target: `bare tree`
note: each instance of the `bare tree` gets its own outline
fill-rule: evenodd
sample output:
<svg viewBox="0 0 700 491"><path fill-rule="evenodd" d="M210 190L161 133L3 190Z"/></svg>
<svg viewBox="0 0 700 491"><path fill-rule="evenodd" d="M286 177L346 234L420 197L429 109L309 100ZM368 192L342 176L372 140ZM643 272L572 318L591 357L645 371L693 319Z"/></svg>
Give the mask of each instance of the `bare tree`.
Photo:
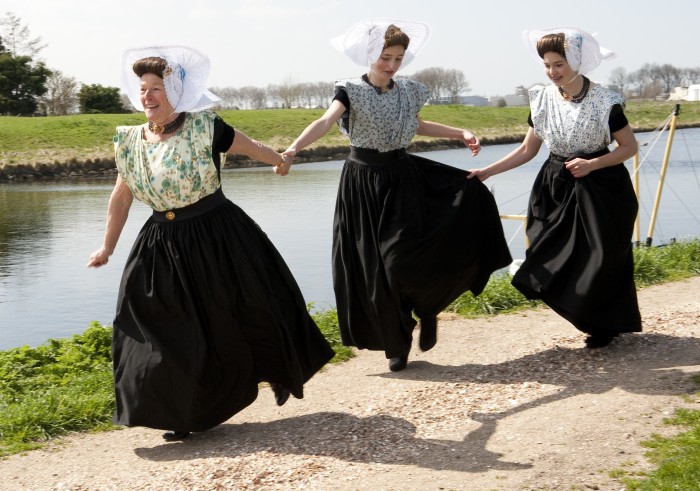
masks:
<svg viewBox="0 0 700 491"><path fill-rule="evenodd" d="M625 95L625 91L629 78L626 69L622 67L617 67L611 71L611 72L608 80L610 84L616 86L621 94Z"/></svg>
<svg viewBox="0 0 700 491"><path fill-rule="evenodd" d="M458 102L459 95L470 91L469 82L467 82L464 74L462 71L454 69L447 69L444 74L444 80L445 96L449 97L451 102L454 103Z"/></svg>
<svg viewBox="0 0 700 491"><path fill-rule="evenodd" d="M654 68L654 65L647 63L630 75L630 80L636 87L636 91L639 97L646 99L654 98L659 95L662 91L661 85L657 79L657 74Z"/></svg>
<svg viewBox="0 0 700 491"><path fill-rule="evenodd" d="M444 91L444 69L437 67L430 67L432 68L427 68L413 74L410 78L424 84L429 90L431 99L439 99Z"/></svg>
<svg viewBox="0 0 700 491"><path fill-rule="evenodd" d="M432 67L420 71L411 76L411 78L424 84L430 90L430 99L443 99L447 98L449 102L455 102L460 94L471 91L468 83L463 72L455 69L446 69L439 67Z"/></svg>
<svg viewBox="0 0 700 491"><path fill-rule="evenodd" d="M670 93L672 89L680 84L681 78L679 69L669 64L662 65L656 65L654 68L654 78L661 83L665 93Z"/></svg>
<svg viewBox="0 0 700 491"><path fill-rule="evenodd" d="M63 115L75 113L78 109L78 97L79 85L75 78L66 76L60 70L53 70L45 84L47 91L39 100L39 104L43 111L47 115Z"/></svg>
<svg viewBox="0 0 700 491"><path fill-rule="evenodd" d="M287 77L283 83L277 87L277 97L281 100L283 108L290 108L299 104L299 98L301 94L301 89L300 84L293 83L291 77Z"/></svg>
<svg viewBox="0 0 700 491"><path fill-rule="evenodd" d="M315 107L316 103L317 93L314 84L310 83L302 83L298 85L298 90L300 102L299 105L304 107L311 108Z"/></svg>
<svg viewBox="0 0 700 491"><path fill-rule="evenodd" d="M240 98L239 91L236 89L231 87L217 88L216 87L210 89L212 92L221 98L221 107L228 109L235 109L239 106L240 102Z"/></svg>
<svg viewBox="0 0 700 491"><path fill-rule="evenodd" d="M524 86L520 85L515 88L515 95L518 96L523 97L526 99L524 100L529 100L529 94L528 89Z"/></svg>
<svg viewBox="0 0 700 491"><path fill-rule="evenodd" d="M329 107L330 103L333 98L335 94L335 87L333 82L317 82L315 85L316 96L318 101L318 105L324 108Z"/></svg>
<svg viewBox="0 0 700 491"><path fill-rule="evenodd" d="M42 43L40 37L31 38L29 28L21 23L21 19L10 12L7 12L4 18L0 19L0 36L6 49L13 57L26 56L33 58L47 45Z"/></svg>
<svg viewBox="0 0 700 491"><path fill-rule="evenodd" d="M249 87L248 94L250 104L253 109L265 109L267 106L267 99L268 99L266 90L261 88L255 87Z"/></svg>

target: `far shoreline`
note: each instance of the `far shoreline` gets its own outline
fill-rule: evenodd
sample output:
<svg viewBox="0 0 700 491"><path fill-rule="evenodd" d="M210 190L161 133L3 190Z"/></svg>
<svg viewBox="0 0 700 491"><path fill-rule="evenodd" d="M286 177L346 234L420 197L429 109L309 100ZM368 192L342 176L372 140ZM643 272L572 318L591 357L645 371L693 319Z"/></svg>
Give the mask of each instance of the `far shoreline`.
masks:
<svg viewBox="0 0 700 491"><path fill-rule="evenodd" d="M52 180L76 178L93 178L108 177L117 173L114 158L99 158L82 160L75 156L65 162L21 164L5 165L0 167L0 182L22 182L30 180ZM349 145L342 146L320 146L302 150L297 156L295 164L336 160L344 160L349 152ZM464 148L463 144L456 140L420 140L412 142L408 149L411 152L420 152ZM253 161L241 155L229 155L224 165L224 169L233 169L257 167L264 167L268 165ZM482 145L489 145L515 143L521 141L523 135L516 136L482 140ZM285 149L277 149L280 153Z"/></svg>
<svg viewBox="0 0 700 491"><path fill-rule="evenodd" d="M114 158L90 158L83 160L77 155L63 162L56 161L52 163L40 162L21 164L7 164L0 166L0 183L8 182L47 181L69 179L102 178L117 175ZM349 144L340 146L324 146L312 147L298 153L295 164L336 160L344 160L349 152ZM461 141L445 139L435 139L433 140L417 140L411 143L408 148L409 152L421 152L465 148ZM235 169L267 166L240 155L229 155L224 165L224 169ZM482 146L505 144L520 143L525 135L512 135L493 138L481 138ZM700 124L677 124L676 129L698 128ZM640 133L653 131L658 128L637 128L634 133ZM281 153L284 149L278 149Z"/></svg>

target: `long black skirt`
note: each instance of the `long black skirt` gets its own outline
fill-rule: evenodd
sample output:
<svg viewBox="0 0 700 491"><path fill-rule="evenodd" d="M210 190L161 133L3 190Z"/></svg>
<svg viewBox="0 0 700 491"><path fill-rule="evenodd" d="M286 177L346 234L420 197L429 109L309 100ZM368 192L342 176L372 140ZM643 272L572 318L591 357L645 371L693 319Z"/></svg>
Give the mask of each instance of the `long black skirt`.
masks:
<svg viewBox="0 0 700 491"><path fill-rule="evenodd" d="M540 299L581 331L593 335L616 335L620 333L642 331L633 271L632 232L638 208L638 204L627 169L621 164L597 170L582 178L576 179L564 166L564 159L550 154L535 180L528 208L527 238L531 241L524 260L511 283L529 299ZM591 158L600 154L582 157Z"/></svg>
<svg viewBox="0 0 700 491"><path fill-rule="evenodd" d="M158 214L148 219L138 235L127 261L119 291L113 338L114 377L117 405L115 419L116 424L185 431L202 431L218 425L253 402L257 397L259 381L267 381L283 385L297 398L303 397L303 384L335 354L308 313L299 288L283 259L258 225L239 208L219 192L192 206L208 201L211 209L191 219L176 209L176 219L170 222Z"/></svg>
<svg viewBox="0 0 700 491"><path fill-rule="evenodd" d="M342 170L335 212L333 243L333 278L342 343L363 349L383 350L388 358L405 355L410 349L415 322L412 313L422 318L436 315L468 289L476 295L482 292L492 272L509 264L511 260L495 201L488 189L477 179L466 179L468 172L402 151L380 153L372 150L353 148Z"/></svg>

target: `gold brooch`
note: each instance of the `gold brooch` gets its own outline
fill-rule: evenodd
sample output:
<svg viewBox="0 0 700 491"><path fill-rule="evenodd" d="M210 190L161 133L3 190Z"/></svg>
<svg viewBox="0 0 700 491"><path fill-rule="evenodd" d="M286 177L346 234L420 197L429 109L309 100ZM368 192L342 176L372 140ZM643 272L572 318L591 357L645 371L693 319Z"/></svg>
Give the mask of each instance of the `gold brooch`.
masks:
<svg viewBox="0 0 700 491"><path fill-rule="evenodd" d="M176 215L174 211L168 211L165 215L166 219L171 221L175 219Z"/></svg>

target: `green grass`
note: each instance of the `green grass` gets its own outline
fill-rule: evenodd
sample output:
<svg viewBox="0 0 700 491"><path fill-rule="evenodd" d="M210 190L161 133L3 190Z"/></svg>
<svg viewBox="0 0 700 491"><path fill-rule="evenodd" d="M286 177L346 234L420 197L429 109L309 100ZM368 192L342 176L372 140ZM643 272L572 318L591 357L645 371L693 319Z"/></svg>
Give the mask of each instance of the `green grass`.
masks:
<svg viewBox="0 0 700 491"><path fill-rule="evenodd" d="M649 440L642 442L641 445L651 450L646 452L646 457L657 467L642 477L633 477L622 471L617 477L626 485L628 491L673 491L696 490L700 488L700 411L687 409L677 409L673 418L667 418L664 423L680 427L686 430L672 437L663 437L656 434Z"/></svg>
<svg viewBox="0 0 700 491"><path fill-rule="evenodd" d="M27 118L0 116L0 164L9 165L66 163L74 159L83 162L89 159L112 159L112 140L116 126L140 124L146 120L142 113L131 114L77 115ZM468 128L480 137L485 144L520 140L527 130L528 107L474 107L452 105L448 106L425 106L420 113L423 118L454 126ZM218 111L222 118L242 132L279 150L285 149L309 123L323 114L323 109L277 109L271 110ZM629 102L626 113L634 130L639 131L654 129L667 118L675 104L670 102ZM700 102L683 102L678 125L700 126ZM335 128L310 147L348 147L347 139ZM418 136L417 142L430 139Z"/></svg>
<svg viewBox="0 0 700 491"><path fill-rule="evenodd" d="M111 422L115 407L112 372L111 347L112 329L95 322L89 326L84 333L64 339L51 339L37 348L21 347L0 352L0 457L40 447L50 439L70 432L91 431L114 428ZM337 353L331 363L343 362L353 356L352 349L341 344L336 311L332 309L312 314L321 331Z"/></svg>
<svg viewBox="0 0 700 491"><path fill-rule="evenodd" d="M51 438L73 431L86 431L109 427L114 406L111 359L111 330L94 323L84 333L65 340L50 340L38 348L23 347L0 352L0 456L38 447Z"/></svg>
<svg viewBox="0 0 700 491"><path fill-rule="evenodd" d="M324 310L312 313L313 318L326 339L331 345L336 353L335 357L331 361L331 363L346 361L354 356L352 348L342 345L338 322L337 310L333 308ZM313 303L309 307L310 311L313 305Z"/></svg>

